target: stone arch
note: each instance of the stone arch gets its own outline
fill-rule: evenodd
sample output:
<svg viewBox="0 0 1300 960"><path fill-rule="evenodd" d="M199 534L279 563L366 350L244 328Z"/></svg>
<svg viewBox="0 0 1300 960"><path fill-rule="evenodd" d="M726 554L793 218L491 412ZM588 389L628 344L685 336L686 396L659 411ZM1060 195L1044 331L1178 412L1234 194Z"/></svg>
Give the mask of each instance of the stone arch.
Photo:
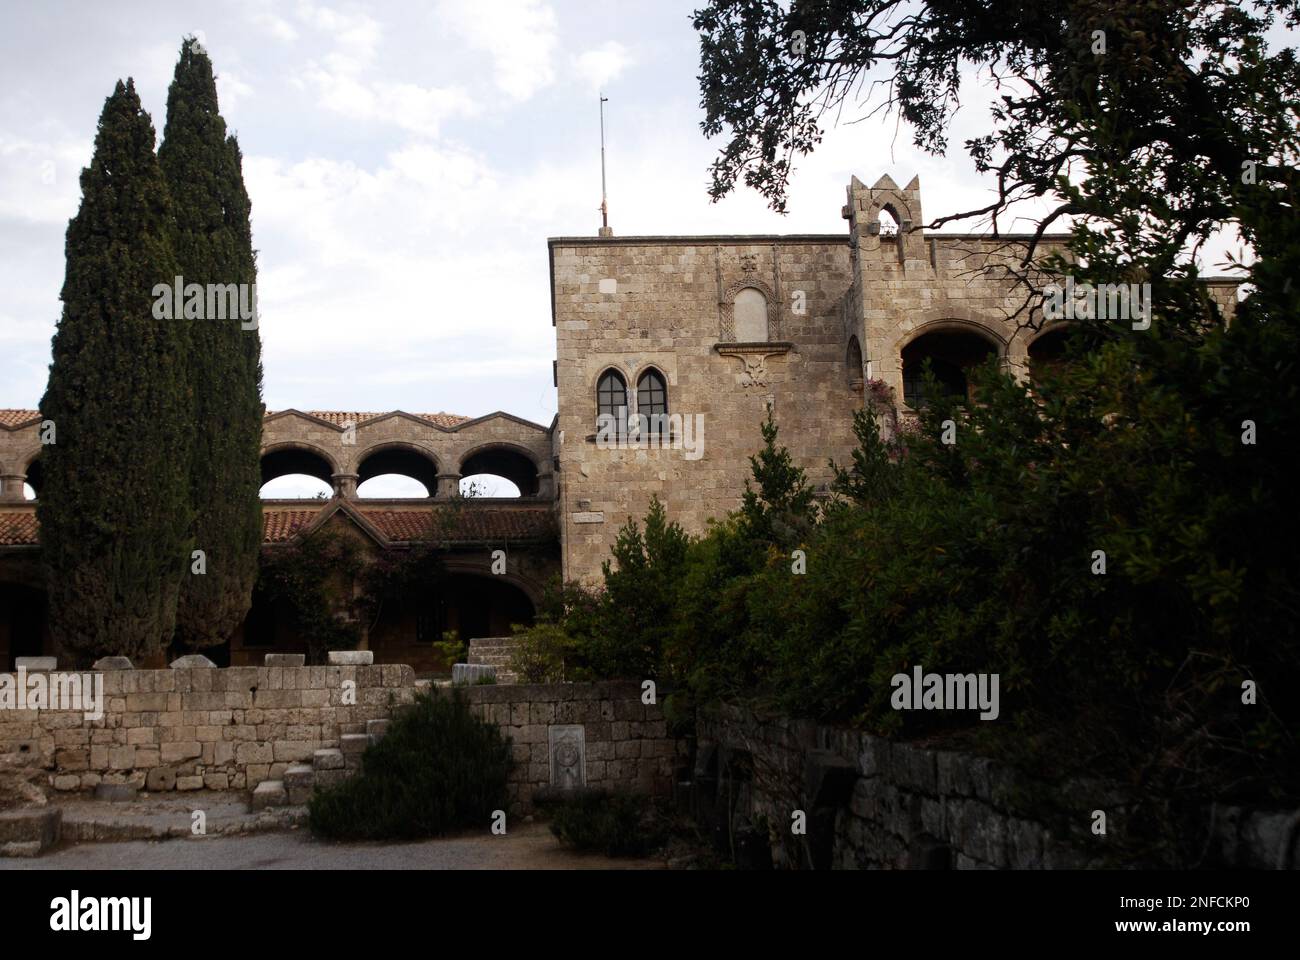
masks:
<svg viewBox="0 0 1300 960"><path fill-rule="evenodd" d="M1041 371L1059 364L1063 361L1065 342L1076 326L1073 322L1066 320L1047 324L1027 338L1024 343L1024 369L1031 379L1035 377L1035 370Z"/></svg>
<svg viewBox="0 0 1300 960"><path fill-rule="evenodd" d="M538 495L541 485L542 469L534 453L521 445L507 441L490 441L472 448L461 456L459 471L461 478L479 475L488 475L501 477L513 483L519 490L522 497L532 497Z"/></svg>
<svg viewBox="0 0 1300 960"><path fill-rule="evenodd" d="M970 332L988 341L997 351L999 357L1006 357L1009 343L987 323L968 314L958 313L945 313L933 319L923 319L921 323L911 329L897 344L899 353L913 342L931 333L946 331Z"/></svg>
<svg viewBox="0 0 1300 960"><path fill-rule="evenodd" d="M357 486L377 477L387 475L399 475L417 481L425 488L427 498L435 497L438 489L439 465L436 456L426 448L412 442L393 440L376 442L355 457Z"/></svg>
<svg viewBox="0 0 1300 960"><path fill-rule="evenodd" d="M39 449L27 459L23 468L25 484L31 487L35 498L39 500L40 492L44 485L43 466L40 460L41 453Z"/></svg>
<svg viewBox="0 0 1300 960"><path fill-rule="evenodd" d="M941 391L959 396L966 400L972 399L969 371L992 357L1005 358L1006 342L983 325L952 318L926 323L914 330L898 347L903 399L907 406L916 409L926 404L925 370L928 365Z"/></svg>
<svg viewBox="0 0 1300 960"><path fill-rule="evenodd" d="M297 473L315 477L329 483L339 469L336 459L326 451L312 444L302 441L290 440L276 443L263 447L260 457L263 484L280 476Z"/></svg>

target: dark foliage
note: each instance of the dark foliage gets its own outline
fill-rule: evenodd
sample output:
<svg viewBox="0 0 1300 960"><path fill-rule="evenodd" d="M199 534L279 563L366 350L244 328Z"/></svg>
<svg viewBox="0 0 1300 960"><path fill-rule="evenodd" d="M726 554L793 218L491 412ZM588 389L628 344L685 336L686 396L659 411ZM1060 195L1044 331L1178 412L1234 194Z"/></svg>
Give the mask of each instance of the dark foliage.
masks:
<svg viewBox="0 0 1300 960"><path fill-rule="evenodd" d="M337 839L370 840L426 838L470 828L488 829L493 811L507 807L506 786L512 763L510 745L496 726L477 719L460 693L442 694L436 692L418 695L414 704L398 711L383 739L366 749L360 773L334 787L316 791L310 802L311 827L320 835Z"/></svg>

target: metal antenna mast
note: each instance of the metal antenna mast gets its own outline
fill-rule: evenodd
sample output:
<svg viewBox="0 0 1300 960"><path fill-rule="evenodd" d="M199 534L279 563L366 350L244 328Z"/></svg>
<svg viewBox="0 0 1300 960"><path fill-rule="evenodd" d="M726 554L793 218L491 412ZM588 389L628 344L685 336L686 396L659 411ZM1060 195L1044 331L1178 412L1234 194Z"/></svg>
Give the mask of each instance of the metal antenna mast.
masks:
<svg viewBox="0 0 1300 960"><path fill-rule="evenodd" d="M602 201L600 209L602 216L602 225L599 232L599 236L612 236L612 231L608 224L608 218L606 184L605 141L603 114L603 105L608 100L602 93L599 98L600 104L601 167L602 179Z"/></svg>

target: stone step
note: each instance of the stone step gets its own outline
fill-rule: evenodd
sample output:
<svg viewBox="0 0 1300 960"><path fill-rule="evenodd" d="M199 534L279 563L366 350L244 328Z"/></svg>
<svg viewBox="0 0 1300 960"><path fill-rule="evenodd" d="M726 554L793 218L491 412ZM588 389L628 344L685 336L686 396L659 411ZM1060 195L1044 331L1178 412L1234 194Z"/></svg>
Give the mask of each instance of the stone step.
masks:
<svg viewBox="0 0 1300 960"><path fill-rule="evenodd" d="M251 801L251 809L255 812L270 807L286 806L289 802L289 798L283 782L279 780L267 780L259 783L253 791Z"/></svg>
<svg viewBox="0 0 1300 960"><path fill-rule="evenodd" d="M307 803L310 798L315 785L315 772L312 766L305 764L295 764L288 767L283 776L283 782L291 805L302 805Z"/></svg>
<svg viewBox="0 0 1300 960"><path fill-rule="evenodd" d="M496 671L494 667L488 665L478 664L458 663L453 665L452 672L452 682L457 685L461 684L472 685L488 678L495 682L496 676Z"/></svg>
<svg viewBox="0 0 1300 960"><path fill-rule="evenodd" d="M348 722L340 725L340 733L344 735L366 734L366 727L364 722Z"/></svg>
<svg viewBox="0 0 1300 960"><path fill-rule="evenodd" d="M327 748L314 751L312 765L316 772L328 770L342 770L345 766L345 759L341 750L337 748Z"/></svg>
<svg viewBox="0 0 1300 960"><path fill-rule="evenodd" d="M345 734L340 737L340 749L345 759L345 767L350 770L358 769L361 764L361 758L370 742L368 734L360 734Z"/></svg>
<svg viewBox="0 0 1300 960"><path fill-rule="evenodd" d="M353 771L340 768L338 769L324 769L316 772L315 786L322 789L328 788L336 785L352 776Z"/></svg>

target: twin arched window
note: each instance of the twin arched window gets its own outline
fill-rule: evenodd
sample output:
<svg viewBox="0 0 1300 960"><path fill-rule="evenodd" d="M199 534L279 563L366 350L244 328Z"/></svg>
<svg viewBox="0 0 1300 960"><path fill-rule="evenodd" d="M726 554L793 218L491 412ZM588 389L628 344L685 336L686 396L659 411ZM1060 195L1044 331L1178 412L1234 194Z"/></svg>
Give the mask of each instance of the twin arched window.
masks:
<svg viewBox="0 0 1300 960"><path fill-rule="evenodd" d="M637 382L636 410L630 409L627 386L623 376L614 369L607 370L598 378L597 389L598 424L604 422L603 417L612 416L618 424L618 434L622 435L626 431L629 413L645 419L640 421L642 434L657 435L665 428L663 419L668 413L667 388L663 375L653 368L642 373Z"/></svg>

